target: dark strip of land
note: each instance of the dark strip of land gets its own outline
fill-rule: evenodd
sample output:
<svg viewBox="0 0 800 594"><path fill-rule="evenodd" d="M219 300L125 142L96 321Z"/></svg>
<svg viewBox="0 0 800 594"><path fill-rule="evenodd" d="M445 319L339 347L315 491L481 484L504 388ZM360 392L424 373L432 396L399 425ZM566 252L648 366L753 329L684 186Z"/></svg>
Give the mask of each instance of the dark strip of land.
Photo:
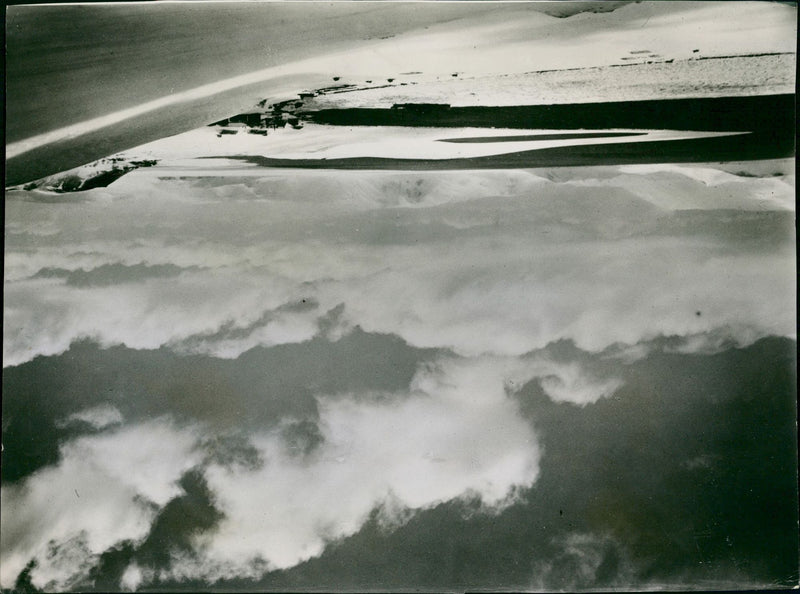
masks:
<svg viewBox="0 0 800 594"><path fill-rule="evenodd" d="M795 153L795 94L744 97L702 98L577 104L492 107L452 107L432 104L410 105L388 109L368 109L360 108L316 111L304 114L305 119L322 124L337 125L521 128L528 129L608 129L619 128L746 132L741 135L692 139L567 146L480 157L437 160L380 158L374 157L331 159L277 159L255 156L234 157L264 167L293 167L300 168L429 170L519 168L595 165L752 160L793 157ZM602 132L598 137L615 133Z"/></svg>
<svg viewBox="0 0 800 594"><path fill-rule="evenodd" d="M572 133L550 134L521 135L517 136L494 136L472 137L444 139L440 139L439 142L456 143L499 143L506 142L539 141L564 140L577 139L607 138L645 135L645 132L609 132L607 133Z"/></svg>
<svg viewBox="0 0 800 594"><path fill-rule="evenodd" d="M794 153L793 138L778 141L768 134L750 133L734 136L710 137L697 139L566 146L470 158L440 159L398 159L371 157L328 159L282 159L257 156L213 157L218 158L233 158L264 167L286 168L364 170L429 170L496 169L631 164L754 160L792 157Z"/></svg>
<svg viewBox="0 0 800 594"><path fill-rule="evenodd" d="M484 127L536 129L606 129L622 128L718 131L752 131L766 128L789 131L793 135L795 120L795 94L740 97L697 98L596 103L483 107L453 107L443 104L412 104L379 109L366 108L329 109L299 113L303 119L320 124L358 126Z"/></svg>

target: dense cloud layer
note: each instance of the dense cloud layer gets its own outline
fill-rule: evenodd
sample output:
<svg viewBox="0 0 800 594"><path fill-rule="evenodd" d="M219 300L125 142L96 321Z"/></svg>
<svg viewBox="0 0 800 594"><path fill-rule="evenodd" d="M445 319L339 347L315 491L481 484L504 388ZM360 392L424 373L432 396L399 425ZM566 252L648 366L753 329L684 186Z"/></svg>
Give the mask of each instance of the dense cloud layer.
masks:
<svg viewBox="0 0 800 594"><path fill-rule="evenodd" d="M786 533L794 525L792 501L794 349L795 318L793 177L778 162L719 166L620 167L505 172L411 173L285 172L162 180L141 171L61 205L40 192L12 192L6 204L1 585L115 590L157 584L199 588L211 581L276 589L420 585L538 588L581 588L715 579L759 582L790 579L797 545ZM722 495L748 510L741 518ZM358 559L364 570L346 575Z"/></svg>
<svg viewBox="0 0 800 594"><path fill-rule="evenodd" d="M478 498L490 514L514 503L517 489L532 485L538 473L539 450L535 434L512 397L533 378L540 378L547 393L582 405L608 395L622 383L609 375L611 367L544 350L522 358L494 357L466 359L432 351L416 351L389 338L355 333L331 343L321 339L311 353L258 351L207 368L208 359L119 349L104 352L88 344L72 348L66 355L7 370L3 389L16 395L37 379L39 388L24 401L4 402L3 414L12 429L3 435L12 464L4 472L3 504L19 511L3 528L3 581L10 582L32 558L37 558L36 585L61 589L86 582L104 550L121 541L144 542L148 525L156 525L168 502L186 496L181 477L188 471L199 473L211 497L202 516L214 518L208 537L187 536L186 552L159 545L162 560L140 575L137 563L122 581L150 580L158 569L162 578L258 578L265 570L289 567L323 552L327 543L355 533L376 507L382 507L384 525L402 525L411 512L462 497ZM35 460L29 468L19 468L26 444L35 441L59 446L56 458ZM298 395L313 388L318 395L307 404L269 395L269 384ZM216 382L210 397L193 391L183 377ZM132 518L111 534L104 528L104 517ZM405 358L411 366L417 358L416 373L392 379ZM36 435L27 435L18 427L28 419L36 420ZM97 392L98 387L113 385L124 394ZM111 480L121 489L119 495L101 485ZM289 361L299 365L295 373L282 368ZM55 554L48 543L68 543ZM252 380L254 367L266 383ZM370 364L371 354L386 363ZM225 388L225 377L239 381ZM315 372L320 357L327 364ZM96 522L86 519L96 509Z"/></svg>
<svg viewBox="0 0 800 594"><path fill-rule="evenodd" d="M656 173L649 168L600 168L567 180L550 180L532 173L414 174L309 173L305 175L160 181L133 174L108 189L84 192L87 201L66 207L14 201L7 203L4 365L18 364L36 355L62 353L75 340L87 336L105 345L122 344L135 348L171 347L232 358L254 346L302 342L314 336L330 311L343 306L336 324L398 335L415 346L450 348L465 354L520 354L566 337L595 351L617 342L632 344L661 335L699 334L722 328L742 344L764 334L788 335L794 333L793 177L749 177L706 168L671 166Z"/></svg>

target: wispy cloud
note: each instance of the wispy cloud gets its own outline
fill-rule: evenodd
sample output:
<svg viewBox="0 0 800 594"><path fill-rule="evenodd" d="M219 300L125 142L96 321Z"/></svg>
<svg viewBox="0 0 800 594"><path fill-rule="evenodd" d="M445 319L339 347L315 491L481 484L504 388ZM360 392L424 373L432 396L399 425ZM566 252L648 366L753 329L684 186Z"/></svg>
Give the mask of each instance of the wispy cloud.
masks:
<svg viewBox="0 0 800 594"><path fill-rule="evenodd" d="M123 420L123 416L117 408L109 404L103 404L71 414L64 419L56 423L63 427L75 423L85 423L96 429L103 429L109 426L120 424Z"/></svg>
<svg viewBox="0 0 800 594"><path fill-rule="evenodd" d="M408 393L357 393L321 398L318 424L301 430L288 419L273 430L253 432L248 438L262 462L256 465L223 463L223 458L202 456L200 427L180 427L162 419L72 440L63 445L59 464L34 474L20 484L3 488L3 504L12 519L3 524L3 583L11 583L31 558L37 558L36 583L57 590L86 578L101 552L123 540L142 541L160 509L183 492L178 478L195 465L207 465L204 473L221 519L217 529L193 542L201 556L175 562L174 574L208 579L261 574L266 568L284 568L321 553L328 542L357 532L374 508L392 500L399 509L419 509L466 495L478 496L490 507L502 506L515 487L530 485L536 479L539 451L530 425L517 413L517 403L506 394L509 380L521 387L535 370L537 364L498 359L472 361L445 359L419 370ZM132 586L153 568L128 569L122 581ZM47 542L62 543L56 553L48 553Z"/></svg>
<svg viewBox="0 0 800 594"><path fill-rule="evenodd" d="M36 573L37 584L47 589L63 590L83 578L96 563L99 554L123 539L140 539L147 534L156 509L181 492L175 481L200 459L194 448L197 436L191 429L180 429L163 419L65 442L61 449L62 460L57 466L44 469L22 484L2 487L2 504L6 512L3 522L0 577L4 586L12 583L31 558L40 559Z"/></svg>

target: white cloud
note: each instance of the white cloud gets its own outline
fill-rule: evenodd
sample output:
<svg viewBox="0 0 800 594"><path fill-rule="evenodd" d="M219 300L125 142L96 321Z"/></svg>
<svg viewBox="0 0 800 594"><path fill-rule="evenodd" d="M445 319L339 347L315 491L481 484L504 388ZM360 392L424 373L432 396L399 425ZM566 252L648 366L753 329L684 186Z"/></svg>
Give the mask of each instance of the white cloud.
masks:
<svg viewBox="0 0 800 594"><path fill-rule="evenodd" d="M571 338L584 350L598 351L616 342L632 344L661 335L697 334L726 325L736 332L784 335L794 332L794 284L791 274L795 258L788 245L778 253L735 254L699 238L655 238L609 241L565 242L559 245L541 244L534 239L508 240L507 236L496 240L466 240L457 247L429 245L389 271L343 285L325 285L320 292L333 291L336 301L345 302L347 319L371 331L397 333L413 345L448 347L466 355L487 352L521 354L562 338ZM354 295L367 295L369 299L355 299ZM401 262L401 254L396 252L395 262Z"/></svg>
<svg viewBox="0 0 800 594"><path fill-rule="evenodd" d="M77 422L87 423L96 429L103 429L110 426L122 423L123 417L120 411L112 405L108 404L103 404L71 414L57 424L61 426L65 426Z"/></svg>
<svg viewBox="0 0 800 594"><path fill-rule="evenodd" d="M419 370L408 393L319 396L321 444L305 457L289 450L279 431L249 436L265 462L261 468L211 466L206 473L215 503L226 516L217 531L198 538L199 557L175 557L171 570L174 577L259 576L271 567L288 567L321 553L329 541L355 533L377 506L387 527L404 521L408 512L460 497L478 495L489 509L504 505L517 487L535 481L539 454L536 438L506 393L535 377L552 400L585 406L611 394L621 385L618 377L596 376L573 363L552 360L536 350L566 338L594 353L616 344L619 355L633 359L647 353L640 346L660 336L678 337L672 348L681 352L712 352L729 344L746 345L765 335L791 336L796 332L794 222L786 211L793 180L731 176L710 165L702 169L675 166L660 170L610 167L527 172L267 172L260 177L160 181L150 173L128 175L122 184L84 194L91 199L64 206L8 201L4 298L4 366L64 351L79 337L137 348L163 347L233 358L253 346L303 342L319 331L319 320L337 307L332 340L354 327L399 336L412 346L450 349L458 355ZM62 421L83 420L107 431L63 444L60 465L40 470L20 485L3 488L2 585L10 584L33 556L39 560L33 583L56 588L76 583L102 551L124 539L143 539L158 508L181 492L176 482L183 472L204 459L193 449L199 433L161 421L117 429L119 410L100 408L81 411ZM75 286L58 277L34 277L42 268L89 271L106 265L133 272L164 264L181 268L169 278L133 274L122 283ZM146 584L150 569L130 567L124 587Z"/></svg>
<svg viewBox="0 0 800 594"><path fill-rule="evenodd" d="M674 335L667 337L667 342L663 343L657 340L650 342L643 342L632 345L617 344L612 346L602 355L605 360L613 359L628 364L644 359L654 351L662 351L667 353L696 354L706 355L719 353L731 348L745 348L764 336L759 329L745 325L732 326L721 326L709 331L704 331L697 333L688 333L682 336Z"/></svg>
<svg viewBox="0 0 800 594"><path fill-rule="evenodd" d="M294 284L270 274L249 278L229 268L211 273L185 273L181 279L149 279L141 282L103 287L78 288L55 284L50 279L21 281L12 285L6 285L4 327L5 337L9 342L4 353L4 363L8 365L20 362L35 354L54 354L65 351L73 340L83 337L93 338L104 345L125 344L133 348L154 348L198 334L212 333L232 320L244 327L256 321L265 310L274 309L292 300ZM309 338L308 323L298 316L285 316L262 331L263 342ZM295 328L292 324L293 320L301 327Z"/></svg>
<svg viewBox="0 0 800 594"><path fill-rule="evenodd" d="M221 358L235 358L244 352L256 346L272 346L290 343L300 343L311 339L319 332L318 319L322 313L314 306L305 311L276 311L261 325L245 328L234 336L209 337L192 340L187 343L181 343L179 339L173 346L180 351L209 354Z"/></svg>
<svg viewBox="0 0 800 594"><path fill-rule="evenodd" d="M62 446L59 465L42 469L18 484L3 487L1 491L3 520L0 536L0 583L8 588L31 558L37 558L37 567L31 575L36 587L62 591L96 563L96 556L122 540L143 538L147 534L156 509L181 492L176 482L187 469L199 462L200 456L193 450L197 435L191 430L178 428L162 419L76 439Z"/></svg>
<svg viewBox="0 0 800 594"><path fill-rule="evenodd" d="M396 523L405 509L420 509L466 495L478 495L489 508L504 505L514 486L532 485L538 472L538 444L530 427L518 414L515 401L504 391L509 379L520 385L535 372L535 364L511 359L484 358L479 360L446 359L418 371L409 394L366 394L320 398L320 426L325 441L304 458L288 451L276 432L254 436L252 441L262 454L266 464L257 470L211 466L206 476L224 517L217 531L203 540L201 561L185 561L174 568L176 575L199 575L208 579L246 575L257 576L265 570L264 562L271 568L285 568L321 553L328 542L357 532L372 510L383 505Z"/></svg>
<svg viewBox="0 0 800 594"><path fill-rule="evenodd" d="M73 439L61 446L61 461L1 491L5 514L2 535L2 584L10 584L32 557L38 561L32 576L37 587L61 589L82 583L102 552L123 540L142 541L160 508L182 492L177 480L188 470L202 464L214 506L223 514L220 524L208 533L194 535L198 556L174 553L166 574L178 579L193 578L258 577L270 569L287 568L322 553L329 542L357 533L374 509L384 530L392 530L410 518L414 511L462 497L479 498L486 514L513 503L517 487L531 486L537 478L540 452L535 432L520 414L513 394L535 377L553 399L584 405L607 395L621 382L612 378L595 379L576 364L553 361L545 352L522 357L483 356L475 358L446 357L421 365L407 390L396 393L350 393L318 396L320 442L312 439L310 447L294 447L285 430L294 422L287 417L273 430L255 432L247 437L264 463L260 465L228 465L205 457L199 443L208 435L199 427L180 427L164 418ZM155 569L134 563L126 569L120 586L133 590L153 579ZM71 415L101 426L122 416L114 408L100 406Z"/></svg>
<svg viewBox="0 0 800 594"><path fill-rule="evenodd" d="M80 337L142 349L171 348L234 358L252 346L303 342L318 332L318 319L343 303L332 338L354 327L398 336L414 346L450 349L457 354L419 369L408 392L318 395L320 443L305 454L289 448L280 428L247 436L264 464L226 466L206 459L196 444L205 437L199 427L179 427L164 418L119 428L123 415L111 405L92 408L67 416L62 423L85 422L105 432L62 443L61 461L1 490L3 521L0 542L0 583L8 588L32 557L39 563L32 575L35 586L58 591L78 584L104 551L122 541L144 539L160 507L181 494L180 475L202 463L214 504L224 515L218 528L195 538L199 554L173 557L172 577L258 577L270 568L286 568L322 553L329 542L356 533L376 507L383 528L398 526L416 511L462 497L479 497L488 511L502 508L538 477L540 451L536 436L509 393L536 377L551 400L585 406L611 395L622 383L617 377L596 377L575 363L554 361L535 351L564 338L594 353L616 343L630 360L645 354L642 344L661 335L682 337L677 352L712 352L728 343L747 344L765 335L793 335L796 327L795 248L793 178L742 178L711 165L587 168L579 170L417 173L260 170L228 161L181 161L182 143L209 133L208 129L169 141L174 174L189 171L187 180L159 180L159 168L131 173L110 187L82 193L69 205L7 200L4 302L4 366L66 351ZM629 6L603 18L617 26L574 41L568 33L598 19L588 14L559 22L562 34L536 42L547 51L531 52L532 24L554 24L544 15L443 25L430 33L405 35L387 52L364 50L348 63L340 55L302 64L306 69L352 64L350 75L430 67L429 77L469 64L474 73L495 73L499 60L516 51L510 70L609 62L659 33L657 51L691 52L689 43L701 38L716 52L741 49L742 38L759 49L780 49L796 38L780 20L791 8L751 3L738 3L733 25L721 17L723 5L683 6L684 23L665 5ZM40 143L293 70L292 65L222 81L8 147L12 156ZM571 572L577 585L592 583L612 542L607 538L575 533L557 544L556 561L540 568L544 579L558 571ZM74 286L57 277L32 278L43 269L90 270L106 265L167 265L183 269L171 278L138 278L103 286ZM320 128L310 136L271 134L279 153L332 150L342 138ZM154 578L152 569L133 563L123 573L121 587L134 590ZM651 25L620 36L655 7ZM202 178L216 167L224 181ZM595 42L596 52L585 53L587 38ZM408 133L417 139L431 131Z"/></svg>
<svg viewBox="0 0 800 594"><path fill-rule="evenodd" d="M695 334L689 334L680 338L677 344L669 345L664 348L665 352L671 352L685 354L715 354L733 346L740 348L750 345L761 337L757 329L741 327L734 331L726 327L721 327L711 332Z"/></svg>
<svg viewBox="0 0 800 594"><path fill-rule="evenodd" d="M601 398L610 396L622 385L622 381L615 378L603 380L594 380L588 377L577 363L557 365L554 373L542 377L540 381L541 387L550 398L557 402L569 402L580 405L592 404Z"/></svg>
<svg viewBox="0 0 800 594"><path fill-rule="evenodd" d="M124 571L120 580L120 586L123 591L136 591L141 583L147 578L153 576L146 575L144 571L135 563L131 563Z"/></svg>
<svg viewBox="0 0 800 594"><path fill-rule="evenodd" d="M153 179L133 174L111 202L76 203L56 214L53 205L7 204L6 220L33 227L39 217L58 225L62 232L46 237L17 234L7 237L4 324L4 365L19 364L39 354L60 354L77 338L90 337L104 345L124 344L134 348L178 347L187 340L200 351L232 358L252 346L304 341L314 335L318 318L343 303L342 324L400 336L415 346L451 348L462 354L522 354L560 339L573 339L581 348L596 351L615 343L633 344L662 335L697 335L724 328L742 344L763 335L793 335L795 326L794 225L784 208L794 193L789 179L747 178L708 186L709 172L586 168L560 182L522 171L453 173L272 172L210 187L201 180L148 185ZM57 278L29 278L42 268L89 269L106 264L179 266L184 272L170 278L141 278L109 286L72 286ZM213 340L195 340L226 327L251 330ZM299 312L284 307L310 299L317 305ZM243 184L261 199L242 199ZM259 327L252 326L271 311L273 316ZM137 194L139 180L148 190Z"/></svg>
<svg viewBox="0 0 800 594"><path fill-rule="evenodd" d="M643 200L660 208L671 211L691 209L761 211L768 210L793 211L795 207L793 196L794 192L794 175L743 177L715 167L685 164L624 165L618 168L605 168L606 178L589 178L566 182L570 185L589 187L624 188ZM779 161L775 166L778 171L783 168ZM744 164L741 169L746 172L750 167Z"/></svg>

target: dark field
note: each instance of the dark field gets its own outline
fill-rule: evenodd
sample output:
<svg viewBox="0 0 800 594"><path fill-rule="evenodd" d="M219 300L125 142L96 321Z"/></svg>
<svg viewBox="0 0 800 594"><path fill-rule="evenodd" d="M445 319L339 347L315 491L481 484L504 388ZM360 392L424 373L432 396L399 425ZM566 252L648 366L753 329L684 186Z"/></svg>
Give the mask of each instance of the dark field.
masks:
<svg viewBox="0 0 800 594"><path fill-rule="evenodd" d="M603 133L591 133L582 132L578 133L546 134L523 135L517 136L499 136L477 137L445 139L440 139L439 142L458 143L488 143L509 142L563 140L595 138L608 138L638 136L644 135L644 133L615 133L611 132Z"/></svg>
<svg viewBox="0 0 800 594"><path fill-rule="evenodd" d="M357 108L322 110L307 113L307 117L312 122L329 125L475 127L542 129L596 129L629 128L718 131L750 131L763 130L789 137L794 136L795 94L741 97L720 97L572 104L507 106L501 107L449 107L445 105L406 109L400 108L385 109Z"/></svg>

